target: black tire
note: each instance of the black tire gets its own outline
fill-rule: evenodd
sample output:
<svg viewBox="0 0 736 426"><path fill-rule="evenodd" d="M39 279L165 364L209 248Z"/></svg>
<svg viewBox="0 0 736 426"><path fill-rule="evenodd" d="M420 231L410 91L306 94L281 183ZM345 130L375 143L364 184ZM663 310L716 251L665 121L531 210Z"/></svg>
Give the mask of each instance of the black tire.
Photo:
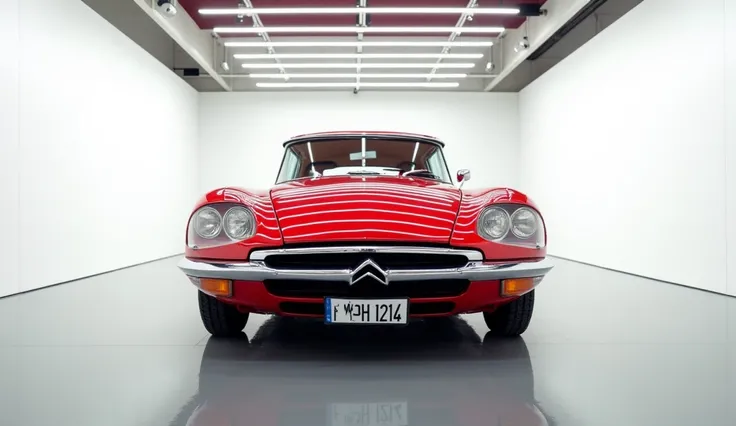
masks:
<svg viewBox="0 0 736 426"><path fill-rule="evenodd" d="M496 310L491 312L484 312L483 316L491 334L495 336L510 337L518 336L525 332L531 321L533 312L535 295L533 289L532 291L500 307Z"/></svg>
<svg viewBox="0 0 736 426"><path fill-rule="evenodd" d="M198 297L200 313L203 324L207 331L212 335L216 337L233 337L240 336L248 320L249 314L241 312L234 306L220 301L214 297L200 291Z"/></svg>

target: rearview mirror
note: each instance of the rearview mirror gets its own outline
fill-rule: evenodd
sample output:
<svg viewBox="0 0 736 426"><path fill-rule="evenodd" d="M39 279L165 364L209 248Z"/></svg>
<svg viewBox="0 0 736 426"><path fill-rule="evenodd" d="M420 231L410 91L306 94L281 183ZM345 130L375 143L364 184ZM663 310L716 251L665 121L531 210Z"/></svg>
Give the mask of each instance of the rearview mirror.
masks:
<svg viewBox="0 0 736 426"><path fill-rule="evenodd" d="M461 169L457 171L457 181L460 183L470 180L471 176L470 170L466 169Z"/></svg>

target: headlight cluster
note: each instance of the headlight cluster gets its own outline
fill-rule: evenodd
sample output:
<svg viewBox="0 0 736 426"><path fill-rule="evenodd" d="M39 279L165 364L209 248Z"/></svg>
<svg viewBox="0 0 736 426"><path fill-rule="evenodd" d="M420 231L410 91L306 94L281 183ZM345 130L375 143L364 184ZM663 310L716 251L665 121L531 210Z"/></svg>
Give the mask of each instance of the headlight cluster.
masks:
<svg viewBox="0 0 736 426"><path fill-rule="evenodd" d="M229 203L218 203L202 207L193 214L189 222L188 245L193 248L202 248L222 245L251 238L255 235L256 227L256 219L251 209L242 205Z"/></svg>
<svg viewBox="0 0 736 426"><path fill-rule="evenodd" d="M521 205L505 204L503 205L493 205L486 208L480 213L477 223L477 232L483 238L490 241L506 244L540 248L545 245L545 231L541 216L534 209Z"/></svg>

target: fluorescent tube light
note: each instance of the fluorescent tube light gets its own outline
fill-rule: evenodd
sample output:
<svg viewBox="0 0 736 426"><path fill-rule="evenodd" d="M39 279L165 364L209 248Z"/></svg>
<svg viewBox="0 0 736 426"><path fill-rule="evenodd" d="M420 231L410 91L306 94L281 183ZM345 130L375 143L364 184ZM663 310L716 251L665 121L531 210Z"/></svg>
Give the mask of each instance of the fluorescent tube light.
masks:
<svg viewBox="0 0 736 426"><path fill-rule="evenodd" d="M390 82L386 83L364 82L359 83L353 82L330 82L308 83L268 83L258 82L255 86L265 88L315 88L338 87L400 87L404 88L415 87L435 87L439 88L442 87L447 88L460 86L458 82L422 82L418 83L406 82Z"/></svg>
<svg viewBox="0 0 736 426"><path fill-rule="evenodd" d="M519 15L520 8L488 8L440 7L366 7L362 8L352 7L281 7L279 8L207 8L199 9L200 15L288 15L311 14L340 14L355 15L359 13L374 14L457 14L486 15Z"/></svg>
<svg viewBox="0 0 736 426"><path fill-rule="evenodd" d="M294 41L264 42L260 41L254 42L250 42L228 41L223 44L227 47L258 47L262 48L275 47L443 47L447 46L452 47L491 47L494 43L491 41L450 41L446 40L432 41L401 41L397 40L393 41L326 41Z"/></svg>
<svg viewBox="0 0 736 426"><path fill-rule="evenodd" d="M433 68L472 68L476 65L472 63L364 63L360 64L354 63L322 63L268 63L242 64L242 68L259 69L284 68L298 68L302 69L307 68L318 69L316 68L352 69L383 68L390 69Z"/></svg>
<svg viewBox="0 0 736 426"><path fill-rule="evenodd" d="M384 53L373 53L369 54L363 53L281 53L277 54L234 54L233 57L237 59L436 59L475 59L483 57L483 53Z"/></svg>
<svg viewBox="0 0 736 426"><path fill-rule="evenodd" d="M338 73L300 73L292 74L270 73L252 73L248 76L252 78L273 79L285 79L312 78L316 79L325 78L349 78L354 79L359 77L362 78L431 78L435 79L452 78L466 78L468 74L460 73L437 73L433 74L423 73Z"/></svg>
<svg viewBox="0 0 736 426"><path fill-rule="evenodd" d="M265 27L244 27L215 27L212 31L216 33L239 33L243 34L274 33L380 33L501 33L505 31L504 27L424 27L415 26L393 27L370 27L348 26L287 26Z"/></svg>

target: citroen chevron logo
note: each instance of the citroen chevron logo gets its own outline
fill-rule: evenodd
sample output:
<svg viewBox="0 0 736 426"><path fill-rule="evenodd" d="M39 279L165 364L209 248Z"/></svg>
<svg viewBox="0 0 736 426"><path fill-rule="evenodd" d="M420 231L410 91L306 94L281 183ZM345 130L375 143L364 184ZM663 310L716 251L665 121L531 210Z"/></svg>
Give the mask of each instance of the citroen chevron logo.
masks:
<svg viewBox="0 0 736 426"><path fill-rule="evenodd" d="M372 278L378 282L388 286L387 272L382 269L374 262L370 259L367 259L351 272L350 286L361 280L368 277Z"/></svg>

